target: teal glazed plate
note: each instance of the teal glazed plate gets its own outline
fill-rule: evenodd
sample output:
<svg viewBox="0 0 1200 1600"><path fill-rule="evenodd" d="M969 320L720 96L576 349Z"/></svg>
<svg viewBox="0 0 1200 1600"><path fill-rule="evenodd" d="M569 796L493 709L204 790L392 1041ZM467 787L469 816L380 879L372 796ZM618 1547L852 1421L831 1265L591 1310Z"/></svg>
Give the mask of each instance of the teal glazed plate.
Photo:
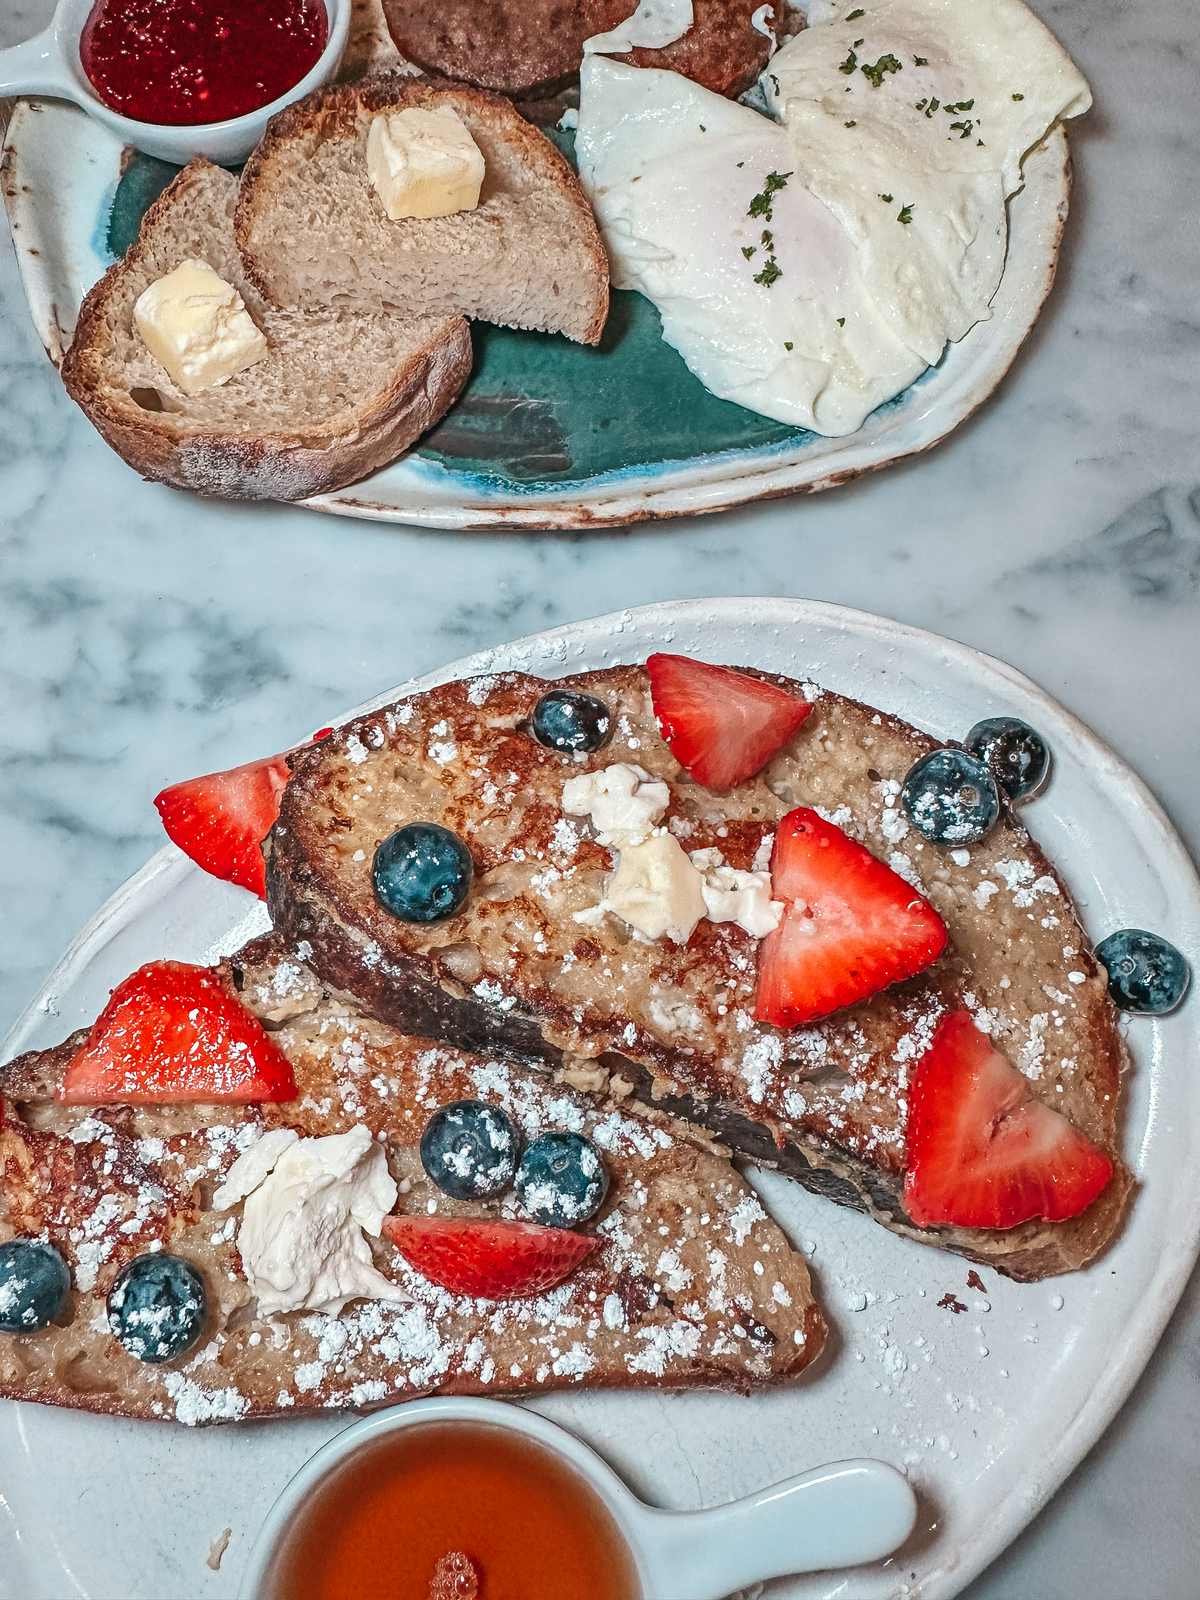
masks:
<svg viewBox="0 0 1200 1600"><path fill-rule="evenodd" d="M764 498L825 489L932 447L975 411L999 384L1036 319L1053 282L1070 195L1070 162L1065 134L1056 129L1026 161L1026 187L1011 201L1009 254L990 320L978 325L908 389L873 413L855 434L835 440L773 421L710 395L663 340L656 308L638 294L617 291L601 346L591 350L558 337L474 325L475 369L458 403L409 456L355 486L303 502L317 511L440 528L582 529L722 510ZM0 171L17 257L34 323L51 359L58 363L69 343L83 295L135 237L142 214L176 169L130 150L72 106L30 99L16 104L9 121Z"/></svg>

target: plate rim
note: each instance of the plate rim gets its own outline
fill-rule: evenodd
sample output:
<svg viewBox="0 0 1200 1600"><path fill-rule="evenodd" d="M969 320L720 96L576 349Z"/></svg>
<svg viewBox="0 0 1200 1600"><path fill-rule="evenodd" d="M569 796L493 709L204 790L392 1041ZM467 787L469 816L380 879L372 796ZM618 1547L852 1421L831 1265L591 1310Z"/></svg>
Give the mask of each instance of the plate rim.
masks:
<svg viewBox="0 0 1200 1600"><path fill-rule="evenodd" d="M577 487L567 484L546 493L502 502L421 500L414 488L412 504L401 506L370 498L371 477L349 487L292 503L309 510L381 524L451 531L598 531L719 512L774 499L820 493L928 452L968 421L1000 388L1038 321L1056 280L1073 188L1073 166L1066 129L1059 122L1026 158L1051 161L1057 190L1044 260L1029 267L1037 285L1019 315L975 325L992 330L997 345L991 365L949 397L930 435L904 449L889 444L890 428L871 440L855 444L862 430L830 442L835 454L818 462L803 458L778 460L765 453L749 457L739 470L684 483L658 484L654 469L628 469L635 482L611 481ZM48 246L48 222L32 191L27 195L21 174L25 138L32 137L36 114L60 103L29 96L14 102L0 149L0 181L24 295L34 328L52 363L60 365L68 343L56 301L54 253ZM702 470L703 455L677 464ZM61 108L88 121L79 108ZM1009 199L1009 206L1020 201L1024 188Z"/></svg>
<svg viewBox="0 0 1200 1600"><path fill-rule="evenodd" d="M634 622L666 629L686 619L735 623L752 616L756 626L819 626L856 635L873 645L893 648L909 642L939 649L956 665L993 675L1067 726L1081 760L1127 788L1155 836L1154 845L1172 871L1181 896L1200 918L1200 872L1165 810L1145 781L1085 722L1032 679L1004 661L952 637L879 615L829 602L783 597L732 596L651 603L561 625L466 655L377 695L334 720L339 723L456 676L499 670L495 657L537 649L544 663L563 660L553 646L577 642L580 632L605 628L617 637ZM1184 1222L1161 1249L1135 1321L1127 1322L1121 1352L1061 1426L1031 1485L1022 1473L997 1504L981 1536L922 1574L914 1591L926 1600L951 1600L1027 1528L1112 1423L1151 1358L1200 1255L1200 1163L1191 1171L1175 1172L1169 1215ZM81 929L0 1043L0 1061L9 1059L41 1022L74 965L128 906L161 877L198 871L176 847L167 843L113 893Z"/></svg>

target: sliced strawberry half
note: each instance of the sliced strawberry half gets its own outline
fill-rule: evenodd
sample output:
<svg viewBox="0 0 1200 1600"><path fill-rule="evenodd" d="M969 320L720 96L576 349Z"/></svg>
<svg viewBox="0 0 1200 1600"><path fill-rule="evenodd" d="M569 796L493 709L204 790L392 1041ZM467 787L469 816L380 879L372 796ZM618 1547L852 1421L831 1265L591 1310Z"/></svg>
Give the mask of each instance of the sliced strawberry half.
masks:
<svg viewBox="0 0 1200 1600"><path fill-rule="evenodd" d="M1099 1196L1113 1176L1113 1161L1059 1112L1035 1098L1028 1080L998 1051L965 1010L944 1016L928 1049L915 1068L908 1090L907 1153L904 1206L917 1226L944 1224L1006 1230L1035 1218L1058 1223L1079 1214Z"/></svg>
<svg viewBox="0 0 1200 1600"><path fill-rule="evenodd" d="M655 653L647 659L654 713L663 737L675 758L696 781L714 791L726 791L756 774L792 736L812 711L812 704L777 685L742 672L673 654Z"/></svg>
<svg viewBox="0 0 1200 1600"><path fill-rule="evenodd" d="M207 968L171 961L156 961L139 968L116 988L80 1050L69 1064L57 1098L69 1104L241 1103L294 1100L297 1092L291 1063L258 1022Z"/></svg>
<svg viewBox="0 0 1200 1600"><path fill-rule="evenodd" d="M808 1023L866 998L925 969L943 950L948 935L939 914L914 888L861 845L810 808L800 807L787 814L777 828L771 866L772 898L786 904L782 921L760 946L755 1011L756 1019L787 1028Z"/></svg>
<svg viewBox="0 0 1200 1600"><path fill-rule="evenodd" d="M279 814L282 793L289 776L289 765L282 754L220 772L205 775L167 787L154 800L169 838L200 867L216 877L233 882L265 899L265 870L261 846Z"/></svg>
<svg viewBox="0 0 1200 1600"><path fill-rule="evenodd" d="M397 1215L384 1219L383 1230L411 1266L424 1276L455 1294L472 1298L493 1299L524 1298L542 1294L566 1279L596 1247L596 1238L575 1232L524 1222L475 1218Z"/></svg>

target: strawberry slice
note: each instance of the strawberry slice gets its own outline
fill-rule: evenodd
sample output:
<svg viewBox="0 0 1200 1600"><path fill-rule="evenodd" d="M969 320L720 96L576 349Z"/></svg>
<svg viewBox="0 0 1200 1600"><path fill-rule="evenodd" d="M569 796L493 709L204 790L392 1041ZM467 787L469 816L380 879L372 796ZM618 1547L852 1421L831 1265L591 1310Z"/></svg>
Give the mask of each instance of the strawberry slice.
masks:
<svg viewBox="0 0 1200 1600"><path fill-rule="evenodd" d="M1060 1113L1034 1097L1029 1082L978 1029L968 1011L957 1011L942 1018L929 1048L916 1067L908 1088L907 1160L903 1205L917 1226L946 1224L1004 1230L1035 1218L1057 1223L1084 1211L1105 1188L1113 1174L1113 1161Z"/></svg>
<svg viewBox="0 0 1200 1600"><path fill-rule="evenodd" d="M787 814L778 826L772 857L772 898L786 903L780 926L763 940L759 952L755 1018L786 1029L805 1024L860 1001L923 970L942 953L948 935L939 914L916 890L864 847L808 807L800 807Z"/></svg>
<svg viewBox="0 0 1200 1600"><path fill-rule="evenodd" d="M492 1299L522 1298L540 1295L566 1279L592 1251L598 1242L594 1237L571 1231L517 1221L399 1214L384 1220L383 1231L413 1268L427 1278L453 1293L471 1298Z"/></svg>
<svg viewBox="0 0 1200 1600"><path fill-rule="evenodd" d="M57 1098L68 1104L241 1103L294 1100L297 1091L291 1063L258 1022L208 969L174 961L156 961L139 968L116 988L80 1050L69 1064Z"/></svg>
<svg viewBox="0 0 1200 1600"><path fill-rule="evenodd" d="M811 704L777 685L742 672L673 654L655 653L647 661L653 708L662 735L676 759L697 782L712 790L725 791L753 776L788 741L813 710Z"/></svg>
<svg viewBox="0 0 1200 1600"><path fill-rule="evenodd" d="M260 846L279 814L281 796L289 776L289 765L282 754L193 779L165 788L154 800L167 834L178 847L206 872L252 891L261 898L266 897L265 868Z"/></svg>

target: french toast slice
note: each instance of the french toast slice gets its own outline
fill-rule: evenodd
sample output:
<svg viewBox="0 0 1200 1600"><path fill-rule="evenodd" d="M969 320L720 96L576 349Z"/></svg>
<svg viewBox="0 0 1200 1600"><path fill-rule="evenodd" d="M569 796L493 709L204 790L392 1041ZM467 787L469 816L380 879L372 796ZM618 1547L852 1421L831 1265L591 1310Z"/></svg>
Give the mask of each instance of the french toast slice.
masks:
<svg viewBox="0 0 1200 1600"><path fill-rule="evenodd" d="M252 943L216 969L290 1058L300 1094L294 1102L243 1106L66 1106L53 1097L82 1035L0 1066L0 1243L15 1234L47 1237L65 1256L73 1282L68 1314L37 1334L0 1335L0 1395L128 1417L206 1423L342 1408L366 1409L426 1394L517 1394L567 1387L722 1387L741 1391L794 1378L820 1353L825 1331L805 1265L727 1159L670 1130L558 1087L520 1066L433 1046L359 1015L349 1001L324 989L308 968L269 937ZM383 1138L406 1214L500 1214L512 1205L453 1201L427 1179L417 1149L425 1123L436 1107L467 1096L502 1104L527 1136L551 1127L585 1131L602 1152L610 1177L609 1196L593 1227L600 1245L559 1287L529 1300L482 1301L454 1296L416 1273L385 1239L371 1241L377 1268L411 1294L410 1304L355 1299L338 1314L259 1315L242 1269L234 1235L241 1207L217 1214L211 1198L237 1156L266 1129L284 1126L315 1137L364 1125ZM127 1260L158 1247L182 1256L202 1274L209 1294L208 1326L192 1351L158 1367L139 1362L109 1333L104 1296Z"/></svg>
<svg viewBox="0 0 1200 1600"><path fill-rule="evenodd" d="M397 1026L471 1047L537 1058L571 1082L625 1091L707 1129L740 1155L778 1168L833 1199L868 1212L888 1228L970 1257L1021 1280L1077 1269L1098 1252L1114 1233L1131 1182L1116 1153L1119 1076L1125 1058L1115 1010L1064 883L1011 809L983 841L957 851L928 843L907 820L898 798L905 773L938 742L905 722L812 684L770 679L813 702L812 714L757 775L721 796L688 778L658 730L646 670L627 665L551 682L514 672L447 684L356 720L295 760L277 824L266 842L268 896L276 929L307 950L321 975ZM715 849L735 869L763 860L778 821L796 805L813 806L919 889L939 912L950 935L946 953L919 975L810 1025L784 1031L754 1020L756 942L736 924L700 920L685 946L637 938L615 917L595 918L614 859L586 822L563 812L565 780L616 763L634 764L671 787L666 824L688 851ZM917 1227L903 1209L908 1079L944 1015L965 1009L1025 1077L1034 1096L1053 1107L1114 1161L1113 1177L1095 1203L1065 1222L1025 1221L1011 1228ZM379 905L372 890L372 853L392 830L415 819L439 822L462 836L475 863L474 887L460 913L438 923L402 923ZM553 686L598 696L611 711L612 739L594 754L564 756L537 743L529 728L536 701Z"/></svg>

